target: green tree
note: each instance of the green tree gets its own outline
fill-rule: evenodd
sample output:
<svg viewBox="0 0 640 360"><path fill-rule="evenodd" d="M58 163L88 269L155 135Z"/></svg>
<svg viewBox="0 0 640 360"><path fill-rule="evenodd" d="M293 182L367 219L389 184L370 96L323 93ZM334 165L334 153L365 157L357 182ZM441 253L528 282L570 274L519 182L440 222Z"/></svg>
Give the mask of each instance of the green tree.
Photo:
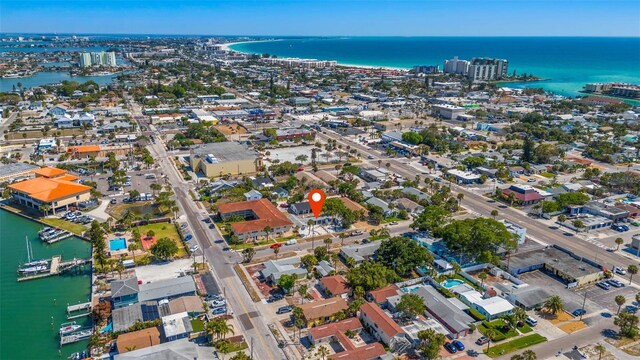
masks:
<svg viewBox="0 0 640 360"><path fill-rule="evenodd" d="M471 218L460 220L454 220L435 234L441 236L449 249L455 253L459 253L488 262L497 262L496 253L500 248L513 249L516 245L515 236L508 231L503 223L489 218Z"/></svg>
<svg viewBox="0 0 640 360"><path fill-rule="evenodd" d="M620 328L619 334L623 336L628 338L635 339L640 336L640 331L638 327L638 317L634 314L627 312L622 312L617 315L614 320L614 324Z"/></svg>
<svg viewBox="0 0 640 360"><path fill-rule="evenodd" d="M490 352L489 351L492 340L494 338L498 335L498 333L494 328L490 327L489 327L484 331L484 335L488 338L487 347L486 353Z"/></svg>
<svg viewBox="0 0 640 360"><path fill-rule="evenodd" d="M421 297L415 294L405 294L401 296L400 300L396 306L396 309L401 312L405 318L409 319L413 319L419 314L423 314L426 309L426 307Z"/></svg>
<svg viewBox="0 0 640 360"><path fill-rule="evenodd" d="M530 163L534 162L534 157L535 143L533 139L529 136L527 136L524 140L523 146L523 150L522 154L521 159L523 162Z"/></svg>
<svg viewBox="0 0 640 360"><path fill-rule="evenodd" d="M249 355L248 355L243 351L239 351L241 352L237 352L234 356L229 359L231 360L251 360Z"/></svg>
<svg viewBox="0 0 640 360"><path fill-rule="evenodd" d="M595 349L598 354L598 360L601 360L602 356L606 353L606 347L599 343L597 343L595 347Z"/></svg>
<svg viewBox="0 0 640 360"><path fill-rule="evenodd" d="M619 237L615 239L615 243L617 246L616 251L618 251L621 245L624 244L624 239L620 237Z"/></svg>
<svg viewBox="0 0 640 360"><path fill-rule="evenodd" d="M301 303L303 303L308 291L308 285L306 284L301 284L298 288L298 293L301 297Z"/></svg>
<svg viewBox="0 0 640 360"><path fill-rule="evenodd" d="M131 252L134 261L135 263L135 251L139 248L137 243L135 242L130 244L129 244L127 248L128 251Z"/></svg>
<svg viewBox="0 0 640 360"><path fill-rule="evenodd" d="M420 245L416 242L404 237L395 237L383 240L382 241L377 253L377 259L386 266L395 270L398 275L408 275L415 267L433 262L434 258L428 250Z"/></svg>
<svg viewBox="0 0 640 360"><path fill-rule="evenodd" d="M447 221L451 215L451 213L440 206L434 205L429 205L421 212L417 218L416 217L411 225L411 229L422 231L435 231L445 225Z"/></svg>
<svg viewBox="0 0 640 360"><path fill-rule="evenodd" d="M499 213L497 209L496 211L495 209L491 211L491 215L494 220L495 220Z"/></svg>
<svg viewBox="0 0 640 360"><path fill-rule="evenodd" d="M638 273L638 266L633 264L632 264L628 266L627 271L630 275L629 285L631 285L633 276Z"/></svg>
<svg viewBox="0 0 640 360"><path fill-rule="evenodd" d="M426 359L433 360L440 358L440 349L442 345L446 342L446 337L443 335L434 331L433 329L428 329L419 331L417 335L420 342L418 346L419 350Z"/></svg>
<svg viewBox="0 0 640 360"><path fill-rule="evenodd" d="M391 283L398 281L399 279L398 275L393 270L378 262L365 261L358 266L349 269L346 276L347 280L352 288L362 287L363 291L368 291L381 288Z"/></svg>
<svg viewBox="0 0 640 360"><path fill-rule="evenodd" d="M295 275L294 275L285 274L281 275L277 282L278 287L282 289L285 294L289 294L291 290L294 286L295 285L296 277Z"/></svg>
<svg viewBox="0 0 640 360"><path fill-rule="evenodd" d="M626 301L626 298L622 295L617 295L614 299L615 302L618 307L617 314L619 314L622 306L623 306Z"/></svg>
<svg viewBox="0 0 640 360"><path fill-rule="evenodd" d="M306 254L308 255L304 255L301 259L301 264L309 271L315 267L318 263L318 259L313 255L311 254Z"/></svg>
<svg viewBox="0 0 640 360"><path fill-rule="evenodd" d="M167 260L173 257L178 251L178 247L175 242L168 238L165 237L158 240L150 249L152 254L157 258L161 260Z"/></svg>
<svg viewBox="0 0 640 360"><path fill-rule="evenodd" d="M481 287L483 287L484 282L488 277L487 273L483 271L478 274L478 277L481 281Z"/></svg>
<svg viewBox="0 0 640 360"><path fill-rule="evenodd" d="M560 221L562 223L566 221L567 220L567 216L563 214L560 214L558 217L558 221Z"/></svg>
<svg viewBox="0 0 640 360"><path fill-rule="evenodd" d="M546 299L546 300L543 307L550 311L555 316L558 312L562 312L564 309L564 301L560 296L556 295L552 295Z"/></svg>
<svg viewBox="0 0 640 360"><path fill-rule="evenodd" d="M248 248L247 248L242 251L243 259L245 263L250 263L254 256L255 256L256 252L255 248L251 247L250 247Z"/></svg>

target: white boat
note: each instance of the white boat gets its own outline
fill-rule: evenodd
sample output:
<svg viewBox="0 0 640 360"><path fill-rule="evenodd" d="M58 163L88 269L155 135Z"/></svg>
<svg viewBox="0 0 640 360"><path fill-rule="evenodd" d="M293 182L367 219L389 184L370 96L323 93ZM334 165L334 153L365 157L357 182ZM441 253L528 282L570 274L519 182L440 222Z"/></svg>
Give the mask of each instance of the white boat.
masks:
<svg viewBox="0 0 640 360"><path fill-rule="evenodd" d="M26 245L27 251L27 262L20 266L19 271L28 273L33 272L37 272L42 271L47 269L48 260L34 260L33 258L32 249L28 240L28 236L25 236ZM44 267L44 269L41 268Z"/></svg>
<svg viewBox="0 0 640 360"><path fill-rule="evenodd" d="M37 265L39 266L24 267L19 269L19 272L26 274L34 273L43 272L48 270L47 266L43 265Z"/></svg>
<svg viewBox="0 0 640 360"><path fill-rule="evenodd" d="M76 322L68 322L70 323L65 323L61 324L61 328L59 329L59 333L62 335L68 334L78 330L81 328L81 325L76 324Z"/></svg>

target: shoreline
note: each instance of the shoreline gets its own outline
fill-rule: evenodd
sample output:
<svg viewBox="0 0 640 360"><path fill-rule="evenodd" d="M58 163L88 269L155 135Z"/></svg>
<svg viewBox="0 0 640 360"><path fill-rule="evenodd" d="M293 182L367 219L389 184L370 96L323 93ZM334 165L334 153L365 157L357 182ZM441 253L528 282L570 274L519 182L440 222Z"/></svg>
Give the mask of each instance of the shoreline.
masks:
<svg viewBox="0 0 640 360"><path fill-rule="evenodd" d="M381 70L394 71L409 72L411 68L406 68L386 66L362 65L358 64L354 64L342 63L337 60L326 60L329 61L336 61L337 64L336 67L351 68L356 68L370 70ZM271 40L265 40L245 41L228 43L222 44L222 50L224 50L243 54L256 55L261 55L253 52L245 52L230 48L231 46L240 44L262 42L271 42L282 41L286 39L273 39ZM289 58L295 59L306 60L304 58L296 57L286 57Z"/></svg>

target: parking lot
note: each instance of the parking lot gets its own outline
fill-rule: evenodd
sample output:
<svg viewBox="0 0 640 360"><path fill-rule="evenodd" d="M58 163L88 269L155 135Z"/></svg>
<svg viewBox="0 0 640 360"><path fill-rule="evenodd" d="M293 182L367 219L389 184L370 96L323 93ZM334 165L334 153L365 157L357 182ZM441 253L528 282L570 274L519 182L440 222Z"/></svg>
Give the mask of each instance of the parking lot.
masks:
<svg viewBox="0 0 640 360"><path fill-rule="evenodd" d="M595 285L591 285L575 292L581 297L584 297L586 292L587 302L591 301L600 307L606 309L615 314L618 309L618 307L614 300L615 296L622 295L629 299L625 305L630 305L633 298L638 291L638 290L627 285L628 281L623 288L616 288L611 286L609 290L605 290Z"/></svg>
<svg viewBox="0 0 640 360"><path fill-rule="evenodd" d="M112 174L102 173L92 176L78 174L83 181L95 181L97 185L97 190L106 196L121 198L127 197L127 193L134 189L141 193L154 193L150 186L153 183L158 183L163 184L159 170L146 169L144 170L127 172L127 175L130 176L130 185L126 186L122 184L122 191L118 191L110 190L108 179ZM154 178L147 178L148 174L153 174Z"/></svg>
<svg viewBox="0 0 640 360"><path fill-rule="evenodd" d="M521 275L520 279L531 285L536 285L544 289L551 295L558 295L565 301L565 310L570 313L581 308L584 300L584 292L577 290L567 289L565 283L558 279L549 275L542 271L534 271ZM603 298L598 301L594 301L591 293L587 294L587 298L584 307L588 314L595 312L601 312L603 308L601 302L605 303L604 299L609 295L610 302L614 304L613 298L617 289L612 288L609 292L613 295L603 294ZM589 286L588 291L596 286Z"/></svg>

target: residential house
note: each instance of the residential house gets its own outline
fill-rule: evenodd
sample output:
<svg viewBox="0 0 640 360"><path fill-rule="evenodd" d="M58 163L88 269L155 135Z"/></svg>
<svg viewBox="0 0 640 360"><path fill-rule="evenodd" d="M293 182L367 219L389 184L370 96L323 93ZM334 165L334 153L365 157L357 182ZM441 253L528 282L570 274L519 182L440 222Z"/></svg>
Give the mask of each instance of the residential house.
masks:
<svg viewBox="0 0 640 360"><path fill-rule="evenodd" d="M264 263L264 269L260 271L264 279L272 284L276 284L279 279L282 275L293 275L299 278L305 277L307 274L307 269L300 267L300 257L291 257L278 260L270 260Z"/></svg>
<svg viewBox="0 0 640 360"><path fill-rule="evenodd" d="M312 213L310 205L308 201L304 201L306 202L302 202L291 204L290 205L288 209L289 212L296 215L306 215Z"/></svg>
<svg viewBox="0 0 640 360"><path fill-rule="evenodd" d="M244 194L245 200L249 201L252 200L258 200L263 198L262 194L258 191L254 189L253 189L245 193Z"/></svg>
<svg viewBox="0 0 640 360"><path fill-rule="evenodd" d="M352 290L347 281L342 275L334 275L332 276L326 276L320 279L318 284L320 288L328 297L332 297L337 296L347 299L352 294Z"/></svg>
<svg viewBox="0 0 640 360"><path fill-rule="evenodd" d="M366 203L373 206L377 206L381 208L385 217L386 217L390 216L393 212L393 211L389 206L389 204L385 201L376 197L373 197L366 200Z"/></svg>
<svg viewBox="0 0 640 360"><path fill-rule="evenodd" d="M386 303L388 298L395 296L398 296L401 292L398 286L394 284L392 284L385 287L378 289L369 291L366 296L367 301L375 303L382 306Z"/></svg>
<svg viewBox="0 0 640 360"><path fill-rule="evenodd" d="M421 213L424 209L424 207L413 201L409 199L405 198L402 198L395 201L394 202L398 209L404 210L411 214L417 214Z"/></svg>
<svg viewBox="0 0 640 360"><path fill-rule="evenodd" d="M423 192L415 188L411 187L406 187L408 188L403 188L401 191L406 195L414 197L416 197L418 202L426 201L429 202L430 200L430 196Z"/></svg>
<svg viewBox="0 0 640 360"><path fill-rule="evenodd" d="M375 303L366 303L360 307L359 317L365 327L375 338L385 344L395 352L400 352L409 348L411 345L410 341L408 340L404 331L392 318Z"/></svg>
<svg viewBox="0 0 640 360"><path fill-rule="evenodd" d="M278 199L285 199L289 197L289 192L285 189L281 187L278 187L273 190L273 194L275 194L276 195Z"/></svg>
<svg viewBox="0 0 640 360"><path fill-rule="evenodd" d="M545 199L545 196L542 195L532 187L527 185L512 185L507 189L502 190L502 193L505 198L509 199L512 193L516 202L521 205L530 205L535 204Z"/></svg>
<svg viewBox="0 0 640 360"><path fill-rule="evenodd" d="M459 295L460 300L476 310L484 316L488 320L492 320L502 316L511 314L514 308L514 307L510 302L503 298L497 296L486 298L480 293L474 289L465 289L465 291L460 292L454 291L455 287L452 290Z"/></svg>
<svg viewBox="0 0 640 360"><path fill-rule="evenodd" d="M309 329L308 339L312 345L317 347L324 345L332 348L335 353L329 356L329 359L336 360L369 360L378 359L387 352L382 345L378 342L360 345L359 343L352 340L344 334L351 332L360 333L364 329L359 319L355 318L349 318L339 322L326 324Z"/></svg>
<svg viewBox="0 0 640 360"><path fill-rule="evenodd" d="M189 316L197 316L204 313L205 311L201 297L192 295L190 296L182 296L169 301L168 305L172 314L187 312Z"/></svg>
<svg viewBox="0 0 640 360"><path fill-rule="evenodd" d="M321 325L334 320L337 313L348 309L348 304L342 297L334 297L333 298L318 300L306 303L299 306L302 309L306 326L310 328L319 325Z"/></svg>
<svg viewBox="0 0 640 360"><path fill-rule="evenodd" d="M157 345L161 343L160 333L157 327L153 327L145 329L126 333L119 335L116 341L116 346L119 354L124 354L131 351L144 349L150 347Z"/></svg>
<svg viewBox="0 0 640 360"><path fill-rule="evenodd" d="M111 296L113 308L116 309L122 307L128 306L137 302L138 302L138 296L139 290L138 281L137 277L134 277L121 280L114 280L111 284Z"/></svg>
<svg viewBox="0 0 640 360"><path fill-rule="evenodd" d="M326 260L322 260L318 262L318 263L314 268L317 274L318 274L322 277L328 276L329 275L334 272L335 272L335 268L327 261Z"/></svg>
<svg viewBox="0 0 640 360"><path fill-rule="evenodd" d="M172 341L188 337L193 330L187 311L181 313L173 314L162 318L162 322L163 338L167 341Z"/></svg>
<svg viewBox="0 0 640 360"><path fill-rule="evenodd" d="M183 296L196 295L196 287L193 279L189 276L186 276L177 278L157 281L149 283L141 284L139 286L138 300L142 302L147 301L160 300L164 299L171 300Z"/></svg>
<svg viewBox="0 0 640 360"><path fill-rule="evenodd" d="M470 324L476 321L463 310L469 308L456 298L447 298L440 294L433 286L424 286L417 289L414 293L422 298L427 310L427 312L450 331L449 337L454 339L466 336L469 331Z"/></svg>
<svg viewBox="0 0 640 360"><path fill-rule="evenodd" d="M374 257L377 251L380 246L381 241L376 241L366 244L355 244L341 247L340 251L340 255L344 260L348 262L353 261L356 265L371 258Z"/></svg>

